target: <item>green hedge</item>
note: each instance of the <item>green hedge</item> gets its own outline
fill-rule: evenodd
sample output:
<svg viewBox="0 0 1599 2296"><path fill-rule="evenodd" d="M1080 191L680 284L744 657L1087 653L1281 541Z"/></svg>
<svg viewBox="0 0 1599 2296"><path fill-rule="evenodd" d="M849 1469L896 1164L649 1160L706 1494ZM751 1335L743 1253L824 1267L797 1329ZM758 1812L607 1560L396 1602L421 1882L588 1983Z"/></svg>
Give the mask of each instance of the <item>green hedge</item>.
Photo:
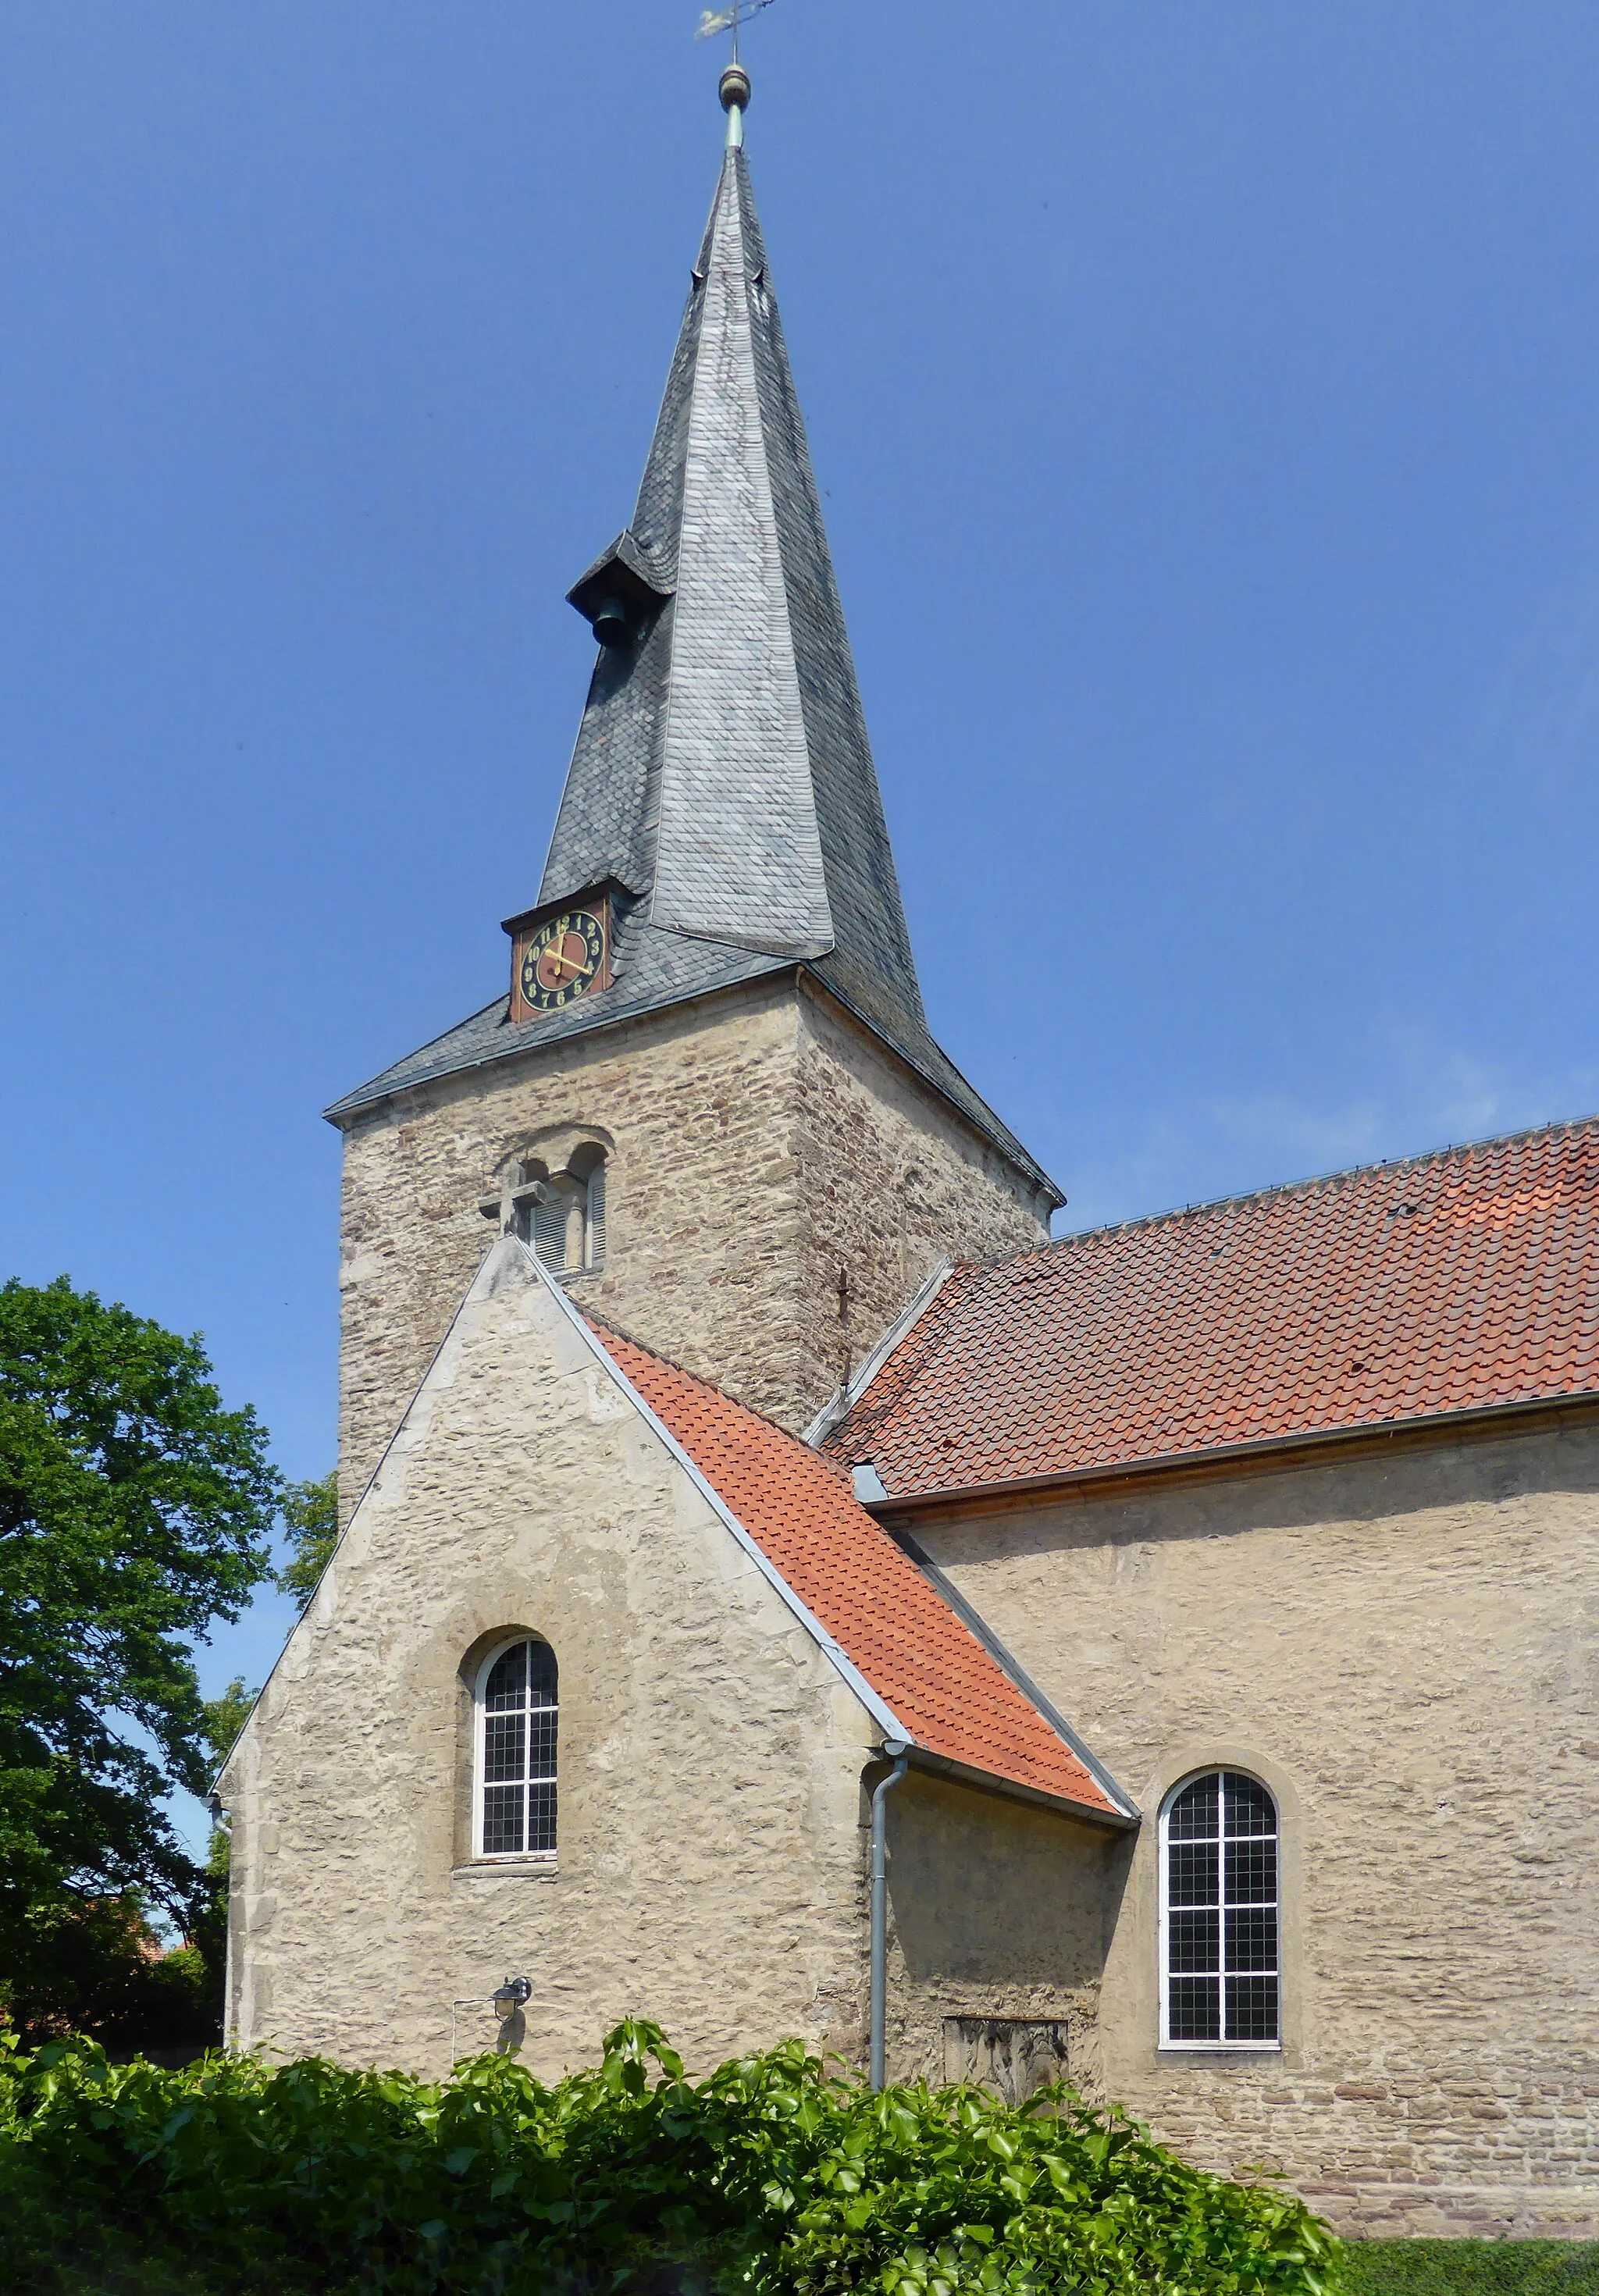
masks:
<svg viewBox="0 0 1599 2296"><path fill-rule="evenodd" d="M1550 2241L1405 2240L1361 2242L1348 2248L1345 2277L1349 2296L1599 2296L1599 2244Z"/></svg>
<svg viewBox="0 0 1599 2296"><path fill-rule="evenodd" d="M831 2078L794 2043L691 2082L657 2029L629 2023L609 2037L602 2066L545 2087L507 2057L469 2062L441 2087L308 2060L273 2069L250 2059L210 2058L177 2073L141 2062L114 2067L89 2043L0 2057L0 2212L10 2272L41 2291L340 2296L360 2289L414 2296L580 2296L700 2288L718 2296L833 2296L865 2288L898 2296L1320 2296L1336 2285L1340 2246L1296 2199L1210 2177L1178 2161L1135 2125L1059 2090L1017 2110L970 2088L896 2087L880 2095Z"/></svg>

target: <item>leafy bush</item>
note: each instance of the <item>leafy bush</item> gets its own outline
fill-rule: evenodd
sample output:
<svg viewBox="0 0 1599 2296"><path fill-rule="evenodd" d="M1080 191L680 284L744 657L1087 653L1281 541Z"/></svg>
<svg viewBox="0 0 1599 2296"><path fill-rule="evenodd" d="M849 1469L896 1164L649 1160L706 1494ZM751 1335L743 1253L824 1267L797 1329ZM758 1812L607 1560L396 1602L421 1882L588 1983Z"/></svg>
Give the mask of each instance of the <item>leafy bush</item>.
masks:
<svg viewBox="0 0 1599 2296"><path fill-rule="evenodd" d="M73 2030L89 2034L120 2056L144 2050L177 2062L213 2045L221 2033L222 1956L226 1942L226 1908L196 1918L197 1936L175 1949L167 1949L148 1922L143 1893L131 1890L117 1897L33 1909L33 1949L5 2004L4 2019L24 2046L43 2045Z"/></svg>
<svg viewBox="0 0 1599 2296"><path fill-rule="evenodd" d="M0 2057L0 2214L7 2222L8 2262L45 2289L467 2292L706 2289L736 2296L824 2296L867 2287L886 2296L1320 2296L1331 2283L1339 2245L1296 2199L1203 2175L1158 2147L1137 2126L1056 2089L1017 2110L971 2088L895 2087L880 2095L828 2075L793 2042L691 2082L657 2028L629 2022L609 2036L602 2065L545 2087L506 2056L465 2062L443 2086L308 2059L273 2069L253 2059L212 2057L176 2073L142 2062L113 2067L92 2043Z"/></svg>
<svg viewBox="0 0 1599 2296"><path fill-rule="evenodd" d="M1599 2243L1539 2240L1500 2241L1419 2239L1362 2241L1347 2250L1347 2284L1350 2296L1599 2296Z"/></svg>

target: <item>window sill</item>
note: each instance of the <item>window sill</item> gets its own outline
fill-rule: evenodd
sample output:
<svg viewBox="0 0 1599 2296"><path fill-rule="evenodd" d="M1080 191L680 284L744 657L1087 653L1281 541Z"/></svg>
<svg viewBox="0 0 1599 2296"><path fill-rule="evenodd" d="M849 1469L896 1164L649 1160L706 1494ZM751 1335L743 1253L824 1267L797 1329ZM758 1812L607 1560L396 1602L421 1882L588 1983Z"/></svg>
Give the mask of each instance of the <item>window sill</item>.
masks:
<svg viewBox="0 0 1599 2296"><path fill-rule="evenodd" d="M1252 2055L1282 2054L1283 2043L1279 2039L1267 2041L1227 2040L1222 2041L1162 2041L1157 2045L1159 2054L1171 2055Z"/></svg>
<svg viewBox="0 0 1599 2296"><path fill-rule="evenodd" d="M473 1859L453 1866L452 1878L461 1880L503 1878L522 1878L552 1881L557 1877L558 1865L555 1856L539 1857L512 1857Z"/></svg>

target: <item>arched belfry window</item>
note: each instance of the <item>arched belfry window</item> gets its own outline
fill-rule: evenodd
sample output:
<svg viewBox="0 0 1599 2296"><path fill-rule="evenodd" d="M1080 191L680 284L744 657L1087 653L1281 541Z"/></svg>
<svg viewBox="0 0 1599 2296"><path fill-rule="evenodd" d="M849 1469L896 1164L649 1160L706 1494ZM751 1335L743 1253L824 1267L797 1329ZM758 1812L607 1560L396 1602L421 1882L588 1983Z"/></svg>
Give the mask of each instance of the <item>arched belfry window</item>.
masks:
<svg viewBox="0 0 1599 2296"><path fill-rule="evenodd" d="M556 1849L558 1691L557 1662L552 1647L537 1637L522 1636L497 1646L480 1669L476 1695L476 1769L475 1854L482 1857L551 1856Z"/></svg>
<svg viewBox="0 0 1599 2296"><path fill-rule="evenodd" d="M562 1170L554 1170L543 1158L529 1157L515 1161L493 1192L481 1198L480 1207L485 1217L497 1219L504 1232L517 1234L551 1272L568 1278L598 1268L604 1261L606 1230L606 1152L597 1144L586 1142L574 1150Z"/></svg>
<svg viewBox="0 0 1599 2296"><path fill-rule="evenodd" d="M1280 2042L1279 1833L1277 1807L1265 1785L1243 1773L1218 1769L1190 1779L1173 1791L1162 1813L1160 1835L1161 2042L1169 2047L1275 2048Z"/></svg>

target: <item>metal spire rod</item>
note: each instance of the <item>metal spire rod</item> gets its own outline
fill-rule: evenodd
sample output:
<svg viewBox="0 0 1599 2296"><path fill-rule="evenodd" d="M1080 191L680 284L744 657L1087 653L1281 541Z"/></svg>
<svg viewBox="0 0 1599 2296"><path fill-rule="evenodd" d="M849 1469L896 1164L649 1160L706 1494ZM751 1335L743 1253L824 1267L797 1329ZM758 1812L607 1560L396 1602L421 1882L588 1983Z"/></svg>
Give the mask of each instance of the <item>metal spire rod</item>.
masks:
<svg viewBox="0 0 1599 2296"><path fill-rule="evenodd" d="M750 82L740 59L740 27L770 4L772 0L729 0L729 4L720 10L704 9L695 37L704 38L729 30L732 35L732 59L721 76L719 94L727 116L727 144L730 149L742 148L743 115L750 97Z"/></svg>

